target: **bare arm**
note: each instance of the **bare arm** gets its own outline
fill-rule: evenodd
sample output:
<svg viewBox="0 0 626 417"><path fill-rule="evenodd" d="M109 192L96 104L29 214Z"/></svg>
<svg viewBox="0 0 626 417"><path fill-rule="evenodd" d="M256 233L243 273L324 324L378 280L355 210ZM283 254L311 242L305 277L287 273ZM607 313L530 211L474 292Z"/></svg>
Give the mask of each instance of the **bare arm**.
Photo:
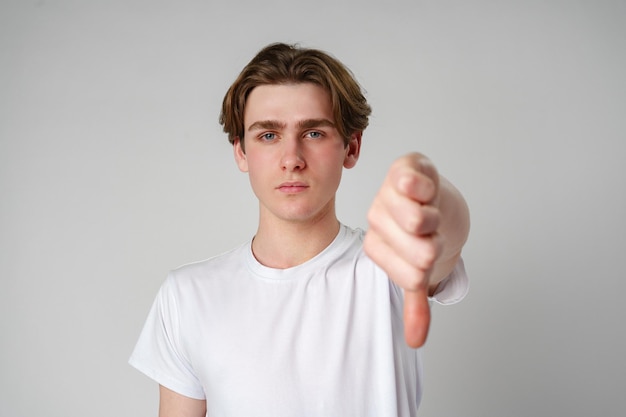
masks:
<svg viewBox="0 0 626 417"><path fill-rule="evenodd" d="M159 387L160 391L159 417L205 417L206 413L206 401L194 399L179 394L160 385Z"/></svg>
<svg viewBox="0 0 626 417"><path fill-rule="evenodd" d="M434 165L424 155L413 153L400 158L392 164L387 176L373 202L368 214L369 227L364 244L365 251L405 292L404 320L406 342L413 347L419 347L426 341L430 319L430 310L427 298L453 269L458 259L469 232L469 213L464 198L451 183L439 175Z"/></svg>

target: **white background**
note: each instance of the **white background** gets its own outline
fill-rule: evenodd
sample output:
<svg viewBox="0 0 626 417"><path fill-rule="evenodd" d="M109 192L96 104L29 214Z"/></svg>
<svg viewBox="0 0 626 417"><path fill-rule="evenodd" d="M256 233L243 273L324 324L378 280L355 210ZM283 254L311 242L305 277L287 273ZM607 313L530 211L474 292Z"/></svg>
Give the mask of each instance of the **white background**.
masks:
<svg viewBox="0 0 626 417"><path fill-rule="evenodd" d="M464 254L473 287L462 305L436 309L427 348L422 416L624 416L626 284L622 261L626 247L626 175L624 165L626 130L626 5L624 1L297 1L139 1L1 0L0 15L0 417L156 416L158 386L126 364L156 291L170 268L219 253L253 236L258 208L245 176L234 167L230 146L217 121L222 97L235 76L260 48L273 41L297 42L331 52L349 66L366 90L374 111L359 164L345 175L338 202L341 221L365 228L365 212L392 159L408 151L421 150L464 192L472 211L472 233Z"/></svg>

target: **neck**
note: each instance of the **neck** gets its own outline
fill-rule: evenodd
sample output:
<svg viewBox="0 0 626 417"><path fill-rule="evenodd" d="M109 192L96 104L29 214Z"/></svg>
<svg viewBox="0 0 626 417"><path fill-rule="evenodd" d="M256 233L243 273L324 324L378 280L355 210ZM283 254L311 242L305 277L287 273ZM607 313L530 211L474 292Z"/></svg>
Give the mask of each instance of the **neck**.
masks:
<svg viewBox="0 0 626 417"><path fill-rule="evenodd" d="M310 222L289 222L281 221L273 222L261 221L259 227L252 243L252 248L255 258L263 265L274 268L286 269L303 263L314 257L326 248L334 239L337 235L340 225L335 215L326 217Z"/></svg>

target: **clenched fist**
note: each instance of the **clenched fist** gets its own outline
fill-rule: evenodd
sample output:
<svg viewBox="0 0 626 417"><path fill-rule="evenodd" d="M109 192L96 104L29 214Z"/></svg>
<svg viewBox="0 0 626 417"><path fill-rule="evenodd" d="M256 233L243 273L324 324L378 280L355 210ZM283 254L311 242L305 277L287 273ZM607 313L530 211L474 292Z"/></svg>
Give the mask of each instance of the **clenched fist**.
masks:
<svg viewBox="0 0 626 417"><path fill-rule="evenodd" d="M429 159L419 153L413 153L404 156L393 163L368 213L369 228L365 236L364 249L367 255L382 268L395 283L404 289L404 322L406 343L413 348L423 346L427 336L430 322L429 291L436 286L436 282L431 284L431 273L442 252L442 239L440 233L440 227L442 220L440 186L441 180L436 168Z"/></svg>

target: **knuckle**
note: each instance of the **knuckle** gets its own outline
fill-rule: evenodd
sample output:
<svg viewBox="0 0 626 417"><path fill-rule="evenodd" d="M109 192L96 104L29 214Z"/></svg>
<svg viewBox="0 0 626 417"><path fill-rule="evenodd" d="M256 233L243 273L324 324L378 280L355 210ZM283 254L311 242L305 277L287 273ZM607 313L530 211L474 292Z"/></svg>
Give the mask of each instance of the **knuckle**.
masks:
<svg viewBox="0 0 626 417"><path fill-rule="evenodd" d="M414 234L418 233L421 229L424 222L424 215L419 210L415 210L407 215L405 218L405 226L408 232Z"/></svg>
<svg viewBox="0 0 626 417"><path fill-rule="evenodd" d="M367 220L371 229L377 229L379 225L380 217L375 207L372 207L367 213Z"/></svg>
<svg viewBox="0 0 626 417"><path fill-rule="evenodd" d="M426 270L431 269L438 257L439 253L438 245L436 241L430 238L427 243L421 247L417 256L417 266L422 269Z"/></svg>
<svg viewBox="0 0 626 417"><path fill-rule="evenodd" d="M367 218L368 222L372 223L376 221L378 209L377 199L376 201L376 198L370 207L367 212Z"/></svg>

